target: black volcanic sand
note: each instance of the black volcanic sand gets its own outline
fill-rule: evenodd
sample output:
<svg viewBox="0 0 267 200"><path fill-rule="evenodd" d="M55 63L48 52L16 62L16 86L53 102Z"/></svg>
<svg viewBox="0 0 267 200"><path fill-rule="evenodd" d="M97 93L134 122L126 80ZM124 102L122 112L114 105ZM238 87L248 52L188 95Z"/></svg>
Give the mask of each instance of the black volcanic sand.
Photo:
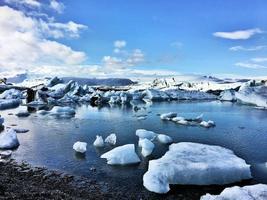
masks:
<svg viewBox="0 0 267 200"><path fill-rule="evenodd" d="M117 182L112 185L112 181L108 183L104 182L100 182L94 179L74 176L57 171L54 171L38 167L32 167L25 162L19 163L13 160L2 160L0 163L0 199L32 199L36 200L41 199L128 199L174 199L178 200L183 199L189 199L191 200L198 199L203 195L207 193L218 194L226 187L216 186L207 186L203 187L193 186L172 186L170 192L165 195L160 195L149 192L139 186L128 188L130 187L122 183L121 187L114 186L120 184ZM240 185L252 184L252 181L248 181L237 184Z"/></svg>

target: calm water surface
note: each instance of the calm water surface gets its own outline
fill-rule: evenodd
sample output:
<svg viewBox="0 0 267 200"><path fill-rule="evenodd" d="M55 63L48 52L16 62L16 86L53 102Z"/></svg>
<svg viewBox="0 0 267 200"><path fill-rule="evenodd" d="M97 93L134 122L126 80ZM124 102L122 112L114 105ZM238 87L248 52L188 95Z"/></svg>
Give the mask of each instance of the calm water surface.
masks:
<svg viewBox="0 0 267 200"><path fill-rule="evenodd" d="M21 145L14 153L12 157L20 161L24 160L35 166L43 166L53 169L62 170L72 174L93 177L97 177L98 180L104 181L109 180L119 185L128 180L132 180L122 187L139 186L142 190L142 176L147 169L148 159L160 158L166 151L168 146L160 144L156 142L156 148L152 155L146 159L142 158L142 162L134 166L116 167L107 165L105 160L100 158L101 154L113 148L111 147L106 147L102 149L96 149L92 144L97 134L101 135L105 137L112 133L117 133L117 146L125 144L134 143L137 147L138 139L135 135L136 129L142 128L171 136L175 142L183 142L187 141L218 145L229 148L242 158L252 165L252 171L254 180L258 182L267 183L267 166L263 163L267 162L267 111L256 109L252 107L214 101L212 102L179 102L155 103L151 105L147 105L143 104L144 108L136 112L129 106L121 107L122 106L96 108L88 105L77 106L75 118L68 119L61 119L49 116L44 116L32 113L30 117L24 118L19 118L14 115L8 115L26 108L22 107L16 109L1 111L1 115L5 117L5 126L17 125L16 128L26 128L30 130L28 133L17 134ZM208 129L202 127L194 126L189 127L175 124L176 123L161 121L158 114L167 112L177 112L179 116L190 117L195 117L203 113L205 120L212 120L216 122L216 127ZM72 146L77 141L84 141L88 143L86 156L82 157L73 151ZM146 120L138 120L138 116L142 116L147 115ZM92 167L96 168L96 172L89 170ZM136 150L140 153L140 148Z"/></svg>

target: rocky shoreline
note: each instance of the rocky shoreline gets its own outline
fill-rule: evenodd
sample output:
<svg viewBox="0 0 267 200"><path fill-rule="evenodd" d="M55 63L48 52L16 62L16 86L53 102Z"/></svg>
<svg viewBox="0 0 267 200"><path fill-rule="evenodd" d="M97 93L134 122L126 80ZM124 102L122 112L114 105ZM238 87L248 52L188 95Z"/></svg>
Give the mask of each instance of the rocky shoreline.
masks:
<svg viewBox="0 0 267 200"><path fill-rule="evenodd" d="M171 186L173 189L166 196L148 192L144 189L138 187L130 188L122 184L121 189L120 189L110 183L99 181L94 178L91 179L86 177L75 176L54 170L50 170L42 167L33 167L25 162L19 163L12 159L8 160L0 160L0 199L27 199L32 200L55 199L76 199L80 200L87 199L143 199L181 199L185 200L189 199L191 200L198 199L203 195L207 193L218 194L227 186L207 186L203 187L193 186ZM243 182L237 185L251 184L250 181L246 183Z"/></svg>

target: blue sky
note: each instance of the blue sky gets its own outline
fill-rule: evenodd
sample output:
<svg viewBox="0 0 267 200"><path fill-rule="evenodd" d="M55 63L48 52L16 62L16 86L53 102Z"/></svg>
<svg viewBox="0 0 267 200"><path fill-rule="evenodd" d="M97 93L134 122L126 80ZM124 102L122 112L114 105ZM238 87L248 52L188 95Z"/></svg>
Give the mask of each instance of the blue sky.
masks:
<svg viewBox="0 0 267 200"><path fill-rule="evenodd" d="M78 66L85 68L94 68L92 72L96 76L110 73L116 76L125 76L129 73L142 75L143 71L153 70L153 73L177 73L197 73L213 75L226 74L232 74L246 76L258 76L267 75L267 0L203 0L199 1L189 0L170 1L162 0L137 0L133 1L117 0L66 0L58 1L54 0L40 1L41 6L29 6L27 1L33 2L37 0L23 0L24 4L18 5L18 0L6 0L0 5L22 12L25 16L38 21L43 20L49 24L51 20L28 14L32 12L45 14L53 19L53 23L66 24L71 21L82 26L77 28L75 37L68 35L72 30L64 30L64 36L58 37L43 34L40 38L49 41L54 41L67 47L71 47L72 51L83 52L84 58L79 57L79 62L67 63L62 59L46 57L47 59L56 60L54 63L36 59L27 70L31 70L36 67L45 65L51 68L61 69L57 66L62 66L62 74L66 71L76 70ZM52 9L51 1L59 4L62 9ZM120 41L124 44L118 48L114 45L115 41ZM74 74L79 75L79 71ZM20 66L20 70L24 68Z"/></svg>

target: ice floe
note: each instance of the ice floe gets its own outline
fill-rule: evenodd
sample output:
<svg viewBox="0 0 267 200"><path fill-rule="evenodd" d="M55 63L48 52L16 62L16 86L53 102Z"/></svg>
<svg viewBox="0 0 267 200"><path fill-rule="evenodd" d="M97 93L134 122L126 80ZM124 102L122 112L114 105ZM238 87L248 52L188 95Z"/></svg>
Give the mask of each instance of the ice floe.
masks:
<svg viewBox="0 0 267 200"><path fill-rule="evenodd" d="M0 149L11 149L15 148L19 146L19 143L16 132L12 129L8 129L6 130L1 133L0 134Z"/></svg>
<svg viewBox="0 0 267 200"><path fill-rule="evenodd" d="M159 159L150 161L149 164L148 170L143 177L143 185L150 191L158 193L166 193L170 190L169 185L172 184L207 185L216 184L227 184L251 178L250 166L242 159L236 156L232 151L222 147L188 142L181 142L169 146L169 151Z"/></svg>
<svg viewBox="0 0 267 200"><path fill-rule="evenodd" d="M117 140L116 134L113 133L111 134L105 138L105 143L112 144L110 145L115 145L116 144L116 140Z"/></svg>
<svg viewBox="0 0 267 200"><path fill-rule="evenodd" d="M120 146L113 149L102 155L101 154L101 158L103 158L107 159L107 164L112 165L125 165L139 163L140 161L139 157L138 156L135 151L135 147L134 144L125 144L127 145Z"/></svg>
<svg viewBox="0 0 267 200"><path fill-rule="evenodd" d="M74 143L73 148L76 152L83 153L85 153L87 149L87 143L86 142L82 142L78 141Z"/></svg>
<svg viewBox="0 0 267 200"><path fill-rule="evenodd" d="M263 184L258 184L256 185L245 186L243 187L235 186L228 188L224 189L219 195L215 195L207 194L201 197L200 200L266 200L267 198L267 185Z"/></svg>
<svg viewBox="0 0 267 200"><path fill-rule="evenodd" d="M169 136L162 134L158 134L157 137L158 141L163 144L169 144L173 142L173 139Z"/></svg>
<svg viewBox="0 0 267 200"><path fill-rule="evenodd" d="M105 143L104 145L104 141L102 137L102 136L97 135L96 138L96 139L93 144L95 147L104 147Z"/></svg>
<svg viewBox="0 0 267 200"><path fill-rule="evenodd" d="M136 136L138 136L140 140L141 139L146 139L144 138L151 140L151 141L155 139L157 136L157 134L152 131L148 131L144 129L137 129L136 132Z"/></svg>
<svg viewBox="0 0 267 200"><path fill-rule="evenodd" d="M142 148L141 153L144 157L146 157L150 155L153 151L155 147L155 145L149 140L145 138L146 139L139 139L138 145Z"/></svg>

